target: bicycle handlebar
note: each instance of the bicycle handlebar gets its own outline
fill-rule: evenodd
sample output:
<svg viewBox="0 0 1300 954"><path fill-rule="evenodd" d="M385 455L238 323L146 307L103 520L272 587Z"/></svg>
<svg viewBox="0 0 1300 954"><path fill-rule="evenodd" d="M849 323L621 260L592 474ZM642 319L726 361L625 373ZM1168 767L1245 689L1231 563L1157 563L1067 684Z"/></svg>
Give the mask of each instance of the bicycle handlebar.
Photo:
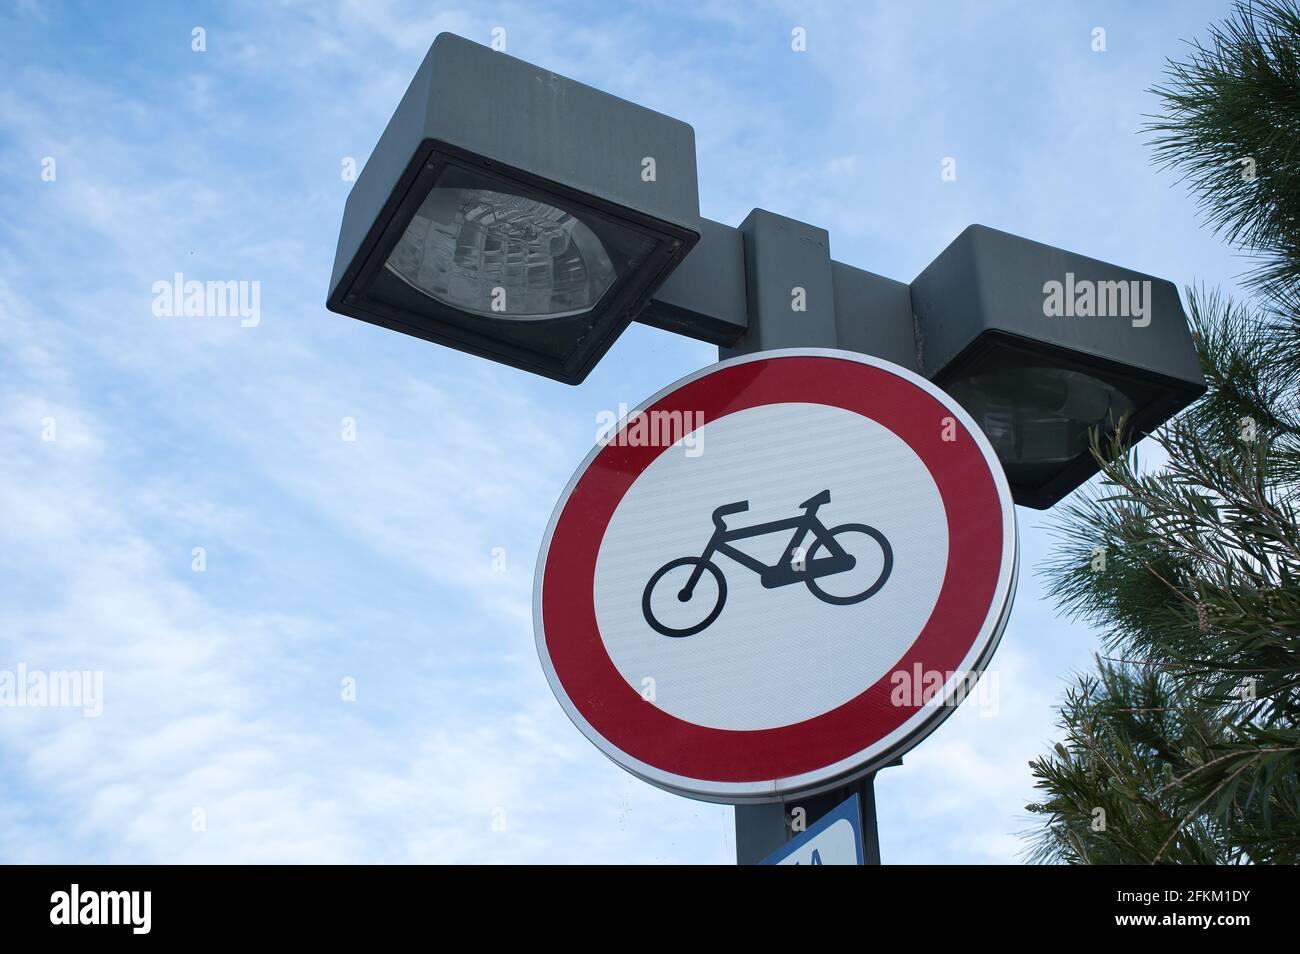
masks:
<svg viewBox="0 0 1300 954"><path fill-rule="evenodd" d="M749 506L748 501L740 501L733 503L720 506L714 510L712 519L716 524L721 524L722 519L729 515L746 511Z"/></svg>

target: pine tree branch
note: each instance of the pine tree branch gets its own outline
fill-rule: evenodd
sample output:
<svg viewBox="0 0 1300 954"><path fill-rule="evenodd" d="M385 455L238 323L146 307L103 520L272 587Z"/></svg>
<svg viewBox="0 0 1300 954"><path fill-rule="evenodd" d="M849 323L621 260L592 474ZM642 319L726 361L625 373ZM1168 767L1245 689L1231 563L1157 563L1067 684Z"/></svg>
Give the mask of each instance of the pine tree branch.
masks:
<svg viewBox="0 0 1300 954"><path fill-rule="evenodd" d="M1210 800L1215 795L1259 758L1257 756L1241 766L1232 776L1225 780L1193 807L1175 829L1152 860L1152 864L1157 864L1177 834Z"/></svg>

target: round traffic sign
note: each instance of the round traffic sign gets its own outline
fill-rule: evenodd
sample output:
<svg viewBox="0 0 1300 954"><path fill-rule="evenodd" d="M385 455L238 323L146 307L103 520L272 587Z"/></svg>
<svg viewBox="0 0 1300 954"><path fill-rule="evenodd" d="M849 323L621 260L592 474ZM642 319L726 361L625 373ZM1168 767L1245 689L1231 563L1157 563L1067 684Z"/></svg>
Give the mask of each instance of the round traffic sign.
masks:
<svg viewBox="0 0 1300 954"><path fill-rule="evenodd" d="M994 650L1009 613L1017 569L1015 513L1004 473L987 440L965 411L939 388L901 367L868 356L832 350L798 349L764 352L714 364L665 388L608 430L562 493L544 537L534 583L535 633L540 659L556 698L579 729L619 766L650 782L691 797L728 802L762 801L827 788L895 758L926 736L968 692Z"/></svg>

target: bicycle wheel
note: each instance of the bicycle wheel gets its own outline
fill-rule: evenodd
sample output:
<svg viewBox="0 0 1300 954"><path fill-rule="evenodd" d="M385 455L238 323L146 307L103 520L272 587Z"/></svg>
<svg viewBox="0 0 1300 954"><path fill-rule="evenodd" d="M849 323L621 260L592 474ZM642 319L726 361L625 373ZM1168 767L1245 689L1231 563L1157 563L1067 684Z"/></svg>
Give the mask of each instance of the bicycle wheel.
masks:
<svg viewBox="0 0 1300 954"><path fill-rule="evenodd" d="M645 620L656 631L663 635L676 638L691 636L705 629L716 620L724 605L727 591L725 579L721 570L714 564L699 557L685 557L668 562L653 574L643 592L642 607ZM697 604L696 609L704 610L708 605L707 587L697 585L689 600L681 598L684 588L695 568L702 565L710 573L716 582L716 602L700 622L674 626L666 625L656 617L653 607L656 586L667 579L667 585L660 587L659 598L661 602L668 598L679 604ZM690 568L689 572L679 573L673 572L685 568Z"/></svg>
<svg viewBox="0 0 1300 954"><path fill-rule="evenodd" d="M892 549L886 537L877 529L861 524L844 524L830 530L829 534L855 559L855 568L862 565L865 559L869 561L866 565L873 567L879 562L880 568L873 581L863 591L844 596L829 593L820 586L819 579L809 576L804 580L808 588L819 600L836 605L851 605L868 599L880 590L887 581L892 571L893 557ZM825 543L820 537L806 554L809 567ZM849 534L865 535L869 540L838 539ZM826 579L832 579L843 574L830 574Z"/></svg>

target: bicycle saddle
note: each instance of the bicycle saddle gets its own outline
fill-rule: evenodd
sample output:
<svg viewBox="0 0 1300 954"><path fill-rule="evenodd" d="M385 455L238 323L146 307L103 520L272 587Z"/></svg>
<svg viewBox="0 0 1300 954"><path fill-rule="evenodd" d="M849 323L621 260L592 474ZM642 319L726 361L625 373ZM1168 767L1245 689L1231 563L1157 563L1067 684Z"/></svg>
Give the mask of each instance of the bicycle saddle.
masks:
<svg viewBox="0 0 1300 954"><path fill-rule="evenodd" d="M746 500L720 506L714 510L712 517L713 521L720 527L724 518L729 515L742 512L748 510L748 501Z"/></svg>
<svg viewBox="0 0 1300 954"><path fill-rule="evenodd" d="M798 505L804 509L814 509L829 502L831 498L829 488Z"/></svg>

